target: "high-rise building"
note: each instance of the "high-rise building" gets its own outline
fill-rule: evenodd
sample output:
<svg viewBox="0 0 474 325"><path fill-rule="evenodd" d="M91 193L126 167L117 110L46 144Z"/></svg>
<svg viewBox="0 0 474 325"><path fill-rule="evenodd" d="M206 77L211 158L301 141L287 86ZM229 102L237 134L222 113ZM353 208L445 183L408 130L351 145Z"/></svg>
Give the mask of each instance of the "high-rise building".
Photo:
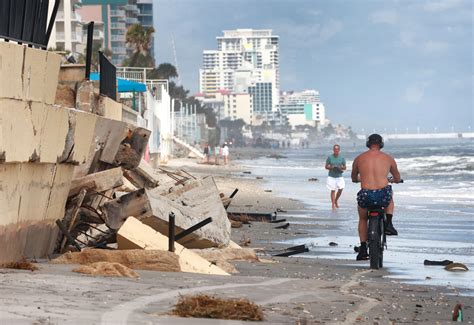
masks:
<svg viewBox="0 0 474 325"><path fill-rule="evenodd" d="M245 117L246 122L251 121L255 118L266 118L272 116L271 112L275 112L278 103L279 85L279 36L272 34L272 30L237 29L223 31L223 36L217 37L217 50L203 50L203 65L199 73L200 85L200 91L204 96L223 90L230 92L232 97L234 94L240 98L235 108L233 102L225 104L230 109L230 115L227 110L225 116L234 119L234 115ZM252 97L248 100L241 94L248 94ZM247 113L248 107L251 107L251 113Z"/></svg>
<svg viewBox="0 0 474 325"><path fill-rule="evenodd" d="M306 124L311 125L324 125L326 121L324 104L320 102L320 96L319 91L313 90L305 90L300 92L283 92L280 97L280 102L278 106L279 111L283 117L287 118L289 124L293 126Z"/></svg>
<svg viewBox="0 0 474 325"><path fill-rule="evenodd" d="M78 14L77 9L81 2L80 0L64 0L60 2L56 18L49 41L48 46L58 50L69 51L75 54L83 54L84 46L82 36L83 35L82 28L82 17ZM51 15L55 0L49 0L49 16Z"/></svg>
<svg viewBox="0 0 474 325"><path fill-rule="evenodd" d="M200 71L200 93L207 93L222 89L230 91L248 91L248 89L235 89L244 84L250 84L258 82L271 82L275 90L279 90L279 36L272 34L272 30L236 29L238 30L231 30L223 31L224 35L217 37L218 50L207 50L203 51L203 65ZM240 73L240 78L239 82L236 77ZM244 80L241 75L245 75Z"/></svg>
<svg viewBox="0 0 474 325"><path fill-rule="evenodd" d="M112 50L112 62L116 65L121 65L124 59L128 58L131 54L132 49L127 49L126 42L126 35L128 28L134 24L140 23L139 18L140 11L137 0L82 0L82 8L79 9L85 20L89 21L93 20L97 23L96 18L101 17L100 23L95 30L102 30L98 28L103 26L104 40L104 47Z"/></svg>
<svg viewBox="0 0 474 325"><path fill-rule="evenodd" d="M137 5L139 10L137 18L138 18L140 24L144 27L153 27L153 0L138 0ZM153 58L154 56L154 39L152 39L151 49L150 53Z"/></svg>

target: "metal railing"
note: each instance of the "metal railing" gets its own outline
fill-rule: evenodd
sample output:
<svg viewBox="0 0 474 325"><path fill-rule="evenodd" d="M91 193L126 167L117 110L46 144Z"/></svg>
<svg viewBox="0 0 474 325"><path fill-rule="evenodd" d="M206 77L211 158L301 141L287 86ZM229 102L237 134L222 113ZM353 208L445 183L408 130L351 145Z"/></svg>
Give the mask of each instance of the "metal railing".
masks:
<svg viewBox="0 0 474 325"><path fill-rule="evenodd" d="M49 23L47 22L48 16L49 0L0 0L0 37L8 41L14 41L27 44L45 49L49 40L59 6L59 0L55 0Z"/></svg>

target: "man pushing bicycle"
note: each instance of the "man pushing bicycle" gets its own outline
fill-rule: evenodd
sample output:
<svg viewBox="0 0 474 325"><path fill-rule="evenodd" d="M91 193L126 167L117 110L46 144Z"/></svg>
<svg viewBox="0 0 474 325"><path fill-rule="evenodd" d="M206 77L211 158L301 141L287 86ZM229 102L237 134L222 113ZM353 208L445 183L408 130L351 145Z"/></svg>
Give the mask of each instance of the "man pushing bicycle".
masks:
<svg viewBox="0 0 474 325"><path fill-rule="evenodd" d="M384 145L383 138L378 134L373 134L368 137L366 144L369 149L365 152L356 157L353 163L351 178L354 183L361 182L361 189L357 195L359 220L358 229L361 245L356 260L367 260L369 256L367 249L368 232L367 221L368 223L367 210L370 207L379 207L384 209L387 220L385 231L385 235L399 235L392 223L392 219L394 208L393 195L392 188L387 178L389 173L392 174L392 183L399 183L401 180L397 165L393 157L381 151Z"/></svg>

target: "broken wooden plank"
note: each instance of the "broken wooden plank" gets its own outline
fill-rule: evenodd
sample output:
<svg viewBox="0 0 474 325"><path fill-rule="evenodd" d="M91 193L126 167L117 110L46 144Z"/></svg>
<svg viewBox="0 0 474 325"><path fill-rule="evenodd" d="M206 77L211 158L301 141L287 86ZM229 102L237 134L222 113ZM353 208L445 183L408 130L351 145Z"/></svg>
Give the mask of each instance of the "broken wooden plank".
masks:
<svg viewBox="0 0 474 325"><path fill-rule="evenodd" d="M310 250L305 245L302 245L298 246L292 247L292 249L288 249L284 250L279 253L274 254L271 256L287 257L293 255L299 254L302 253L307 252Z"/></svg>
<svg viewBox="0 0 474 325"><path fill-rule="evenodd" d="M286 222L286 219L274 219L276 220L271 220L270 223L279 223Z"/></svg>
<svg viewBox="0 0 474 325"><path fill-rule="evenodd" d="M229 218L236 221L250 221L265 222L269 222L273 220L274 220L274 214L267 212L269 213L261 212L257 212L241 211L243 212L234 211L230 212L228 211L227 213Z"/></svg>
<svg viewBox="0 0 474 325"><path fill-rule="evenodd" d="M119 229L128 217L132 216L140 220L141 219L152 216L152 211L145 189L139 189L139 190L126 194L116 199L104 203L102 209L104 213L107 226L113 229Z"/></svg>
<svg viewBox="0 0 474 325"><path fill-rule="evenodd" d="M69 234L74 226L80 208L86 195L87 191L87 189L83 188L78 195L74 204L72 208L67 211L64 219L68 224L66 229L67 233L63 232L65 236L64 237L59 248L59 252L62 252L67 240L67 238L66 234Z"/></svg>
<svg viewBox="0 0 474 325"><path fill-rule="evenodd" d="M95 187L91 188L97 192L102 192L111 189L119 187L123 185L123 181L122 179L123 173L121 168L118 167L87 175L79 178L73 179L70 190L70 193L78 193L81 189L85 187L90 188L89 186L93 183Z"/></svg>
<svg viewBox="0 0 474 325"><path fill-rule="evenodd" d="M273 228L276 229L287 229L290 225L290 223L286 223L284 224Z"/></svg>

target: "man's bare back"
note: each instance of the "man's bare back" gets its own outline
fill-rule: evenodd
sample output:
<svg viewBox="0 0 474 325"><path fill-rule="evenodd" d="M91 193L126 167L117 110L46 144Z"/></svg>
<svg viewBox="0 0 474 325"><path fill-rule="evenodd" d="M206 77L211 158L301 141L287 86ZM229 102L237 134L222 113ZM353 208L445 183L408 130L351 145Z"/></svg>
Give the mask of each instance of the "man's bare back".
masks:
<svg viewBox="0 0 474 325"><path fill-rule="evenodd" d="M357 175L360 175L361 188L372 190L381 189L388 185L387 177L389 173L393 176L395 182L399 182L400 177L395 160L389 155L377 149L372 148L361 154L354 160L352 172L352 177L353 181L358 179Z"/></svg>

